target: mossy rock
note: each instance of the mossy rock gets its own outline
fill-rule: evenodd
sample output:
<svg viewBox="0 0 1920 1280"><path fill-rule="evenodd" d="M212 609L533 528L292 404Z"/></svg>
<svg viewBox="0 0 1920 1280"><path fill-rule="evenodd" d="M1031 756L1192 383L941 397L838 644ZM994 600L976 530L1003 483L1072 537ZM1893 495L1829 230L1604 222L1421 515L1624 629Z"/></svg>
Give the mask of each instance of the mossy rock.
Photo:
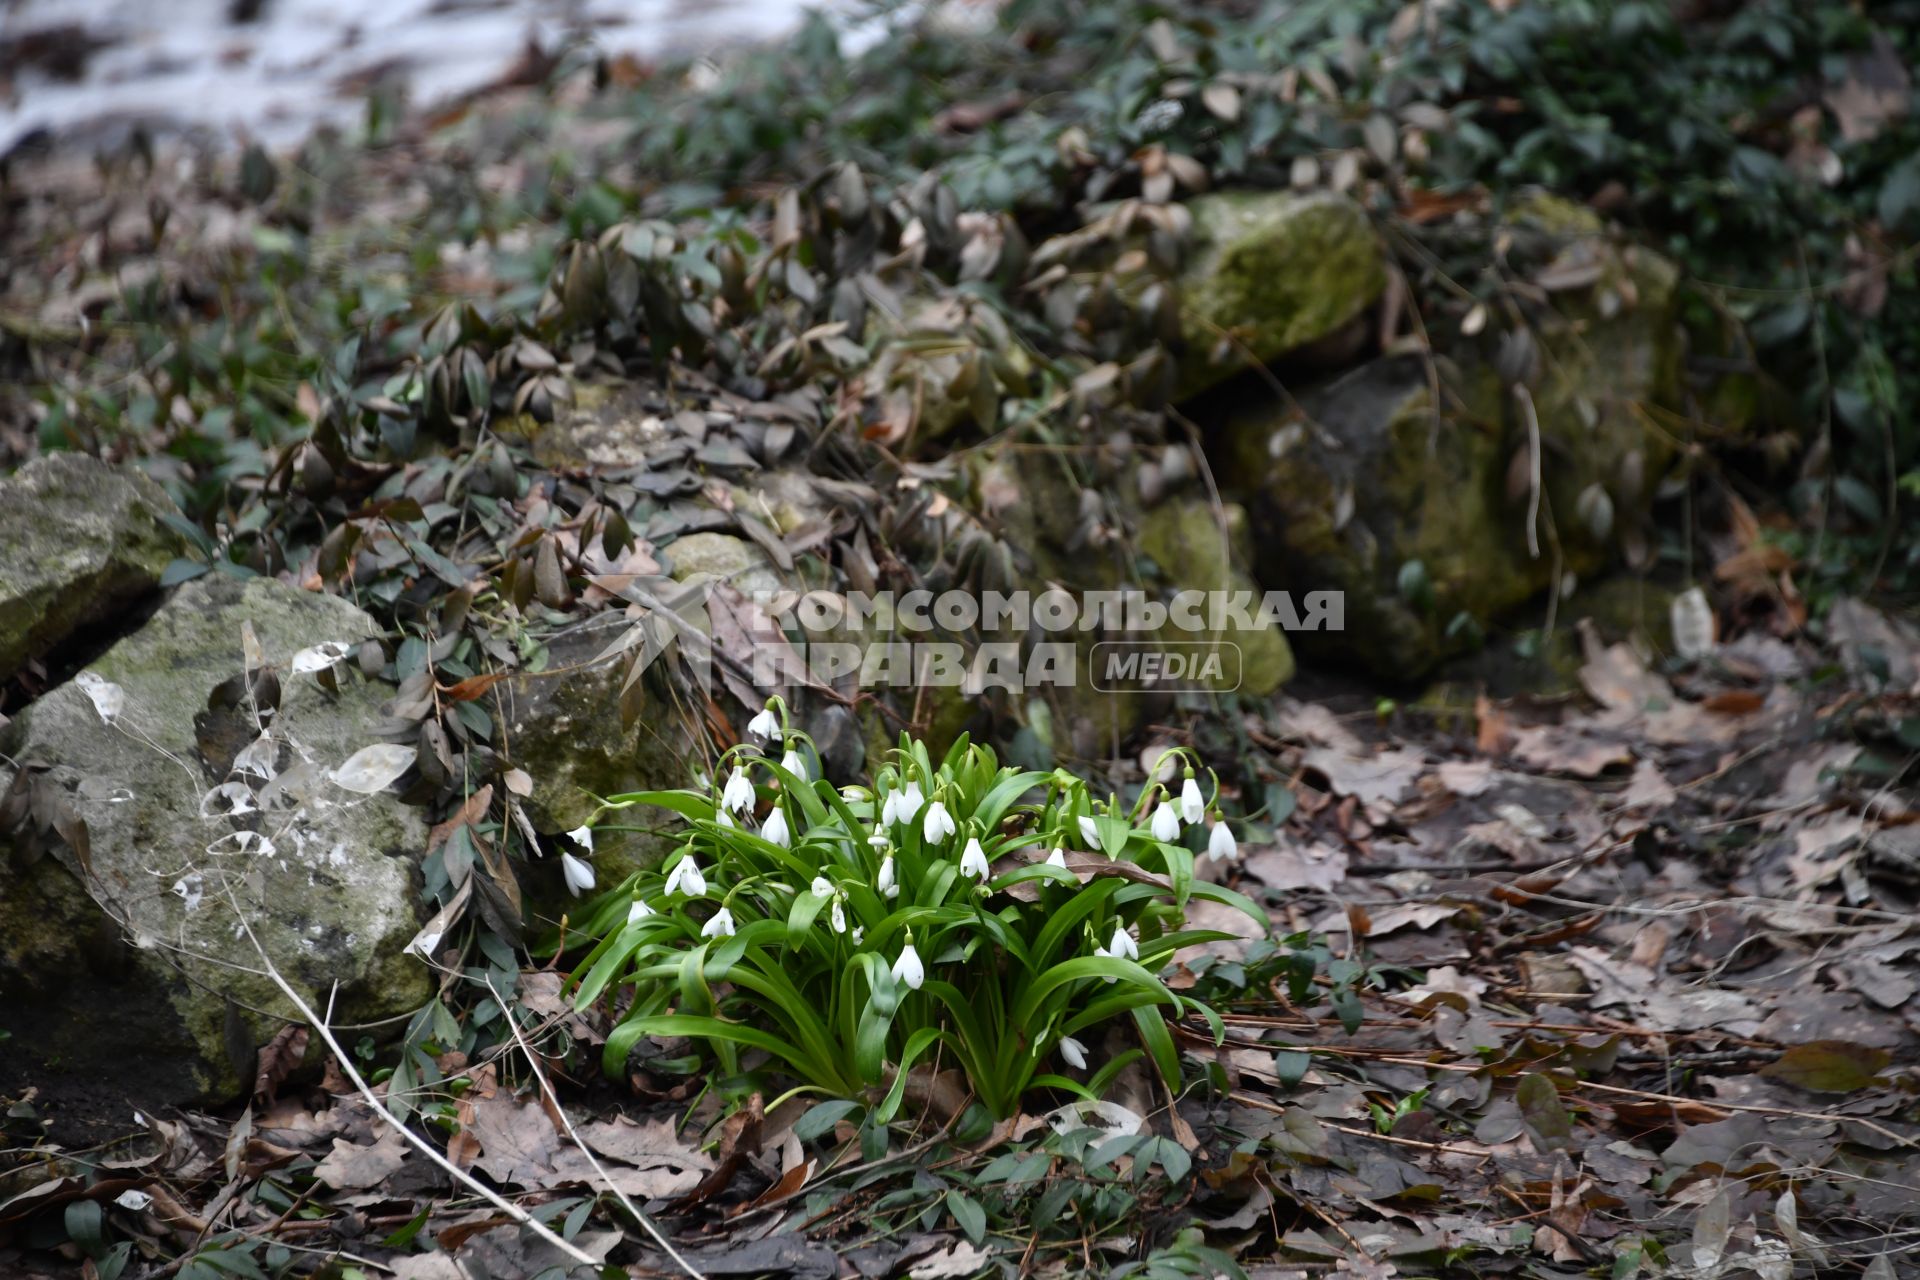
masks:
<svg viewBox="0 0 1920 1280"><path fill-rule="evenodd" d="M594 817L602 797L643 790L690 786L699 753L677 707L646 676L626 684L631 654L599 662L594 660L619 638L625 619L602 616L601 624L568 633L550 643L545 671L516 674L500 686L510 761L530 776L533 788L525 803L526 814L540 833L552 836L575 829ZM633 871L655 867L673 847L668 836L608 829L597 836L592 861L601 885L613 884ZM557 916L567 899L556 864L532 868L528 895L535 917ZM659 811L637 810L604 820L613 825L645 826L661 818Z"/></svg>
<svg viewBox="0 0 1920 1280"><path fill-rule="evenodd" d="M0 484L0 681L12 676L26 660L47 655L77 631L106 621L157 589L162 573L182 548L180 538L163 520L179 513L160 485L142 473L114 467L86 454L58 453L37 457Z"/></svg>
<svg viewBox="0 0 1920 1280"><path fill-rule="evenodd" d="M387 691L340 668L337 691L288 670L292 653L320 641L358 641L377 633L372 620L343 599L300 591L270 580L211 576L182 587L142 628L114 645L85 672L121 690L125 707L109 726L80 682L60 686L31 705L0 736L0 749L20 763L11 785L30 790L38 813L65 812L85 825L83 849L29 821L0 837L0 860L13 868L0 883L0 918L8 923L0 992L0 1017L13 1034L7 1055L58 1076L112 1078L140 1105L203 1105L235 1096L252 1080L254 1052L293 1010L262 969L242 919L285 979L345 1025L389 1019L418 1007L432 990L424 964L403 951L419 925L417 861L427 834L420 814L388 795L362 796L334 786L327 774L371 741ZM253 720L210 709L209 693L242 672L242 626L249 623L282 688L272 719L277 778L248 778L258 811L230 818L202 806L208 790L229 780L228 761L259 732Z"/></svg>
<svg viewBox="0 0 1920 1280"><path fill-rule="evenodd" d="M1528 538L1530 439L1523 404L1497 368L1502 335L1486 334L1431 362L1414 355L1384 356L1299 394L1302 416L1265 400L1231 415L1212 442L1226 495L1245 502L1254 523L1256 580L1296 592L1335 589L1345 592L1345 630L1292 637L1301 650L1398 680L1418 680L1444 658L1471 646L1476 632L1567 575L1588 578L1614 559L1623 531L1645 531L1657 483L1675 457L1671 437L1659 424L1683 405L1677 267L1646 249L1612 243L1590 219L1536 204L1526 217L1557 229L1567 261L1592 278L1586 287L1560 289L1530 319L1531 360L1518 361L1539 428L1543 515Z"/></svg>
<svg viewBox="0 0 1920 1280"><path fill-rule="evenodd" d="M1217 517L1212 505L1196 496L1166 502L1148 512L1136 538L1139 549L1155 561L1163 577L1175 589L1250 593L1257 607L1261 591L1244 567L1250 553L1246 513L1238 504L1227 504ZM1193 639L1239 647L1240 692L1253 698L1270 695L1295 674L1294 658L1285 632L1277 627L1249 629L1229 626L1196 634Z"/></svg>
<svg viewBox="0 0 1920 1280"><path fill-rule="evenodd" d="M1387 277L1385 254L1363 209L1348 197L1328 192L1227 192L1199 196L1186 205L1193 217L1193 248L1176 281L1181 301L1184 348L1178 375L1179 396L1186 399L1243 371L1250 361L1266 363L1334 337L1355 321L1382 295ZM1225 336L1232 337L1224 354L1220 350Z"/></svg>

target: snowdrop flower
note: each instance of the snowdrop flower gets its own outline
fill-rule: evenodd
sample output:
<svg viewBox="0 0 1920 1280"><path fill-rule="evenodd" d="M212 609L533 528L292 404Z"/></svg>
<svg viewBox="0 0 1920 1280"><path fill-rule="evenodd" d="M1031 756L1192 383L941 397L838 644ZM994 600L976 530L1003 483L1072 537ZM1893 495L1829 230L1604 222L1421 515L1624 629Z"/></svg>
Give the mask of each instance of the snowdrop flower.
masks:
<svg viewBox="0 0 1920 1280"><path fill-rule="evenodd" d="M1078 820L1079 832L1084 843L1091 849L1098 849L1101 845L1099 830L1093 818L1089 816L1080 816Z"/></svg>
<svg viewBox="0 0 1920 1280"><path fill-rule="evenodd" d="M670 897L677 893L692 897L705 896L708 887L703 874L693 856L689 854L676 864L665 885L665 894Z"/></svg>
<svg viewBox="0 0 1920 1280"><path fill-rule="evenodd" d="M751 719L747 726L747 733L770 741L780 733L780 722L770 704Z"/></svg>
<svg viewBox="0 0 1920 1280"><path fill-rule="evenodd" d="M594 889L596 882L595 872L590 864L570 853L562 852L562 865L565 882L571 894L576 897L584 891Z"/></svg>
<svg viewBox="0 0 1920 1280"><path fill-rule="evenodd" d="M1064 848L1056 846L1045 861L1045 865L1065 870L1067 866Z"/></svg>
<svg viewBox="0 0 1920 1280"><path fill-rule="evenodd" d="M630 905L627 921L628 925L635 924L641 920L656 914L644 901L636 898Z"/></svg>
<svg viewBox="0 0 1920 1280"><path fill-rule="evenodd" d="M715 820L718 825L730 829L735 828L736 824L731 816L723 807L715 813Z"/></svg>
<svg viewBox="0 0 1920 1280"><path fill-rule="evenodd" d="M898 820L903 823L912 821L919 812L925 801L917 780L909 780L900 796L897 811Z"/></svg>
<svg viewBox="0 0 1920 1280"><path fill-rule="evenodd" d="M1212 827L1209 838L1207 853L1210 859L1233 859L1237 854L1237 842L1226 821L1222 818Z"/></svg>
<svg viewBox="0 0 1920 1280"><path fill-rule="evenodd" d="M960 870L963 875L985 880L991 872L978 837L970 837L960 861Z"/></svg>
<svg viewBox="0 0 1920 1280"><path fill-rule="evenodd" d="M889 852L883 859L876 878L875 887L884 897L891 899L898 896L899 888L896 879L893 855Z"/></svg>
<svg viewBox="0 0 1920 1280"><path fill-rule="evenodd" d="M590 853L594 850L594 841L592 829L588 826L583 825L567 833L567 837Z"/></svg>
<svg viewBox="0 0 1920 1280"><path fill-rule="evenodd" d="M766 840L782 848L790 847L791 834L784 812L776 805L770 812L762 827L761 835Z"/></svg>
<svg viewBox="0 0 1920 1280"><path fill-rule="evenodd" d="M930 844L937 844L956 833L957 827L942 800L936 799L928 808L922 827L923 839Z"/></svg>
<svg viewBox="0 0 1920 1280"><path fill-rule="evenodd" d="M811 781L806 763L794 745L790 744L781 761L781 767L803 783Z"/></svg>
<svg viewBox="0 0 1920 1280"><path fill-rule="evenodd" d="M1204 815L1205 805L1200 789L1194 777L1190 773L1186 778L1181 792L1180 803L1181 816L1188 825L1198 823Z"/></svg>
<svg viewBox="0 0 1920 1280"><path fill-rule="evenodd" d="M810 886L811 892L816 896L824 898L832 895L834 891L833 883L823 876L816 876Z"/></svg>
<svg viewBox="0 0 1920 1280"><path fill-rule="evenodd" d="M1116 924L1114 935L1107 952L1109 956L1135 961L1139 960L1139 952L1137 944L1124 925Z"/></svg>
<svg viewBox="0 0 1920 1280"><path fill-rule="evenodd" d="M902 796L900 792L895 791L887 794L881 808L880 822L883 827L891 827L898 819L898 813Z"/></svg>
<svg viewBox="0 0 1920 1280"><path fill-rule="evenodd" d="M891 968L891 973L895 981L902 983L911 990L918 990L924 982L924 968L909 935L899 957Z"/></svg>
<svg viewBox="0 0 1920 1280"><path fill-rule="evenodd" d="M728 908L722 907L719 912L702 926L701 935L707 937L729 937L734 935L736 931L734 920Z"/></svg>
<svg viewBox="0 0 1920 1280"><path fill-rule="evenodd" d="M1061 1057L1069 1066L1085 1071L1088 1065L1083 1044L1071 1036L1063 1036L1058 1043L1058 1049Z"/></svg>
<svg viewBox="0 0 1920 1280"><path fill-rule="evenodd" d="M1180 817L1172 805L1163 799L1155 809L1151 821L1151 833L1156 841L1170 842L1178 839L1180 830Z"/></svg>
<svg viewBox="0 0 1920 1280"><path fill-rule="evenodd" d="M745 813L751 810L755 797L754 787L742 767L735 766L722 793L722 809Z"/></svg>
<svg viewBox="0 0 1920 1280"><path fill-rule="evenodd" d="M831 903L830 912L830 921L833 931L837 933L843 933L847 932L847 926L842 899L836 896ZM858 930L855 930L855 943L859 941Z"/></svg>
<svg viewBox="0 0 1920 1280"><path fill-rule="evenodd" d="M863 943L864 930L863 926L855 926L852 931L851 938L853 945L859 946Z"/></svg>

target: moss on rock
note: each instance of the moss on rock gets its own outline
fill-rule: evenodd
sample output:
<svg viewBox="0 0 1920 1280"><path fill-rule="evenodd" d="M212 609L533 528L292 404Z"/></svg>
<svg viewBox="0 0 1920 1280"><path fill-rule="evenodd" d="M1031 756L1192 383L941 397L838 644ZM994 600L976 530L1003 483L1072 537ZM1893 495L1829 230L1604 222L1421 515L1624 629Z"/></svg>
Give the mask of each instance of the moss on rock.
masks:
<svg viewBox="0 0 1920 1280"><path fill-rule="evenodd" d="M0 481L0 680L9 677L29 658L44 655L76 631L109 618L134 599L156 590L161 574L180 549L180 539L162 520L178 511L159 485L143 473L113 467L91 456L61 452L35 458L12 477Z"/></svg>
<svg viewBox="0 0 1920 1280"><path fill-rule="evenodd" d="M1229 192L1200 196L1187 204L1194 221L1194 249L1178 280L1185 347L1178 378L1181 397L1191 396L1243 370L1249 359L1265 363L1333 336L1356 319L1381 295L1386 283L1386 258L1364 211L1350 199L1333 193ZM1233 339L1224 358L1215 359L1224 336Z"/></svg>
<svg viewBox="0 0 1920 1280"><path fill-rule="evenodd" d="M210 577L185 586L146 625L108 650L87 672L124 692L124 708L109 726L78 682L58 687L25 710L0 741L47 804L64 806L86 824L86 850L60 845L31 872L0 882L0 915L61 922L11 937L0 1007L40 1027L46 1036L16 1038L20 1054L57 1053L83 1071L140 1061L137 1095L152 1105L205 1103L231 1096L251 1078L251 1047L271 1036L288 1007L238 923L242 917L286 980L317 997L335 992L335 1017L343 1022L375 1021L414 1009L431 990L425 967L403 950L418 926L416 861L426 840L421 815L387 795L363 796L337 788L327 773L370 742L384 692L343 671L337 692L288 671L293 652L320 641L357 641L376 633L372 620L343 599L306 593L269 580ZM254 812L226 818L202 798L228 774L202 754L202 743L222 737L237 751L259 732L239 711L210 709L209 693L242 671L242 624L250 624L269 664L281 673L280 707L270 720L277 777L249 777ZM9 836L16 862L34 849Z"/></svg>

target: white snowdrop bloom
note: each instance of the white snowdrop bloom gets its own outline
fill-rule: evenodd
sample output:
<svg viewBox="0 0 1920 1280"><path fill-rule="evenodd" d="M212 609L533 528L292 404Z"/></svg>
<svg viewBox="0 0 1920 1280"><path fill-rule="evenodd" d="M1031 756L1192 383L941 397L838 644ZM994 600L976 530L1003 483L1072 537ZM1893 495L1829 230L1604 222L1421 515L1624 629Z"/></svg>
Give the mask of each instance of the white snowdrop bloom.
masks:
<svg viewBox="0 0 1920 1280"><path fill-rule="evenodd" d="M823 876L816 876L811 883L810 890L816 896L824 898L833 895L834 889L832 882Z"/></svg>
<svg viewBox="0 0 1920 1280"><path fill-rule="evenodd" d="M732 936L736 933L735 923L729 909L722 907L717 914L703 925L701 931L702 936L718 938Z"/></svg>
<svg viewBox="0 0 1920 1280"><path fill-rule="evenodd" d="M722 811L749 812L753 806L755 798L754 788L743 767L735 766L722 793Z"/></svg>
<svg viewBox="0 0 1920 1280"><path fill-rule="evenodd" d="M1233 859L1237 854L1237 842L1227 822L1223 819L1215 823L1210 832L1207 852L1210 859Z"/></svg>
<svg viewBox="0 0 1920 1280"><path fill-rule="evenodd" d="M1085 1071L1088 1065L1085 1053L1085 1046L1075 1038L1063 1035L1058 1044L1058 1049L1061 1057L1069 1066Z"/></svg>
<svg viewBox="0 0 1920 1280"><path fill-rule="evenodd" d="M1177 841L1180 831L1180 816L1171 804L1163 800L1158 804L1151 818L1151 833L1156 840L1166 842Z"/></svg>
<svg viewBox="0 0 1920 1280"><path fill-rule="evenodd" d="M891 827L898 819L898 813L902 796L900 792L896 791L888 793L882 804L880 822L883 827Z"/></svg>
<svg viewBox="0 0 1920 1280"><path fill-rule="evenodd" d="M705 896L708 887L701 870L693 857L689 855L676 864L665 885L665 894L670 897L677 893L690 897Z"/></svg>
<svg viewBox="0 0 1920 1280"><path fill-rule="evenodd" d="M1064 847L1055 846L1045 861L1045 865L1061 869L1067 869Z"/></svg>
<svg viewBox="0 0 1920 1280"><path fill-rule="evenodd" d="M833 900L830 907L830 921L833 931L837 933L844 933L848 930L842 899L836 896ZM858 942L858 930L854 941Z"/></svg>
<svg viewBox="0 0 1920 1280"><path fill-rule="evenodd" d="M584 825L566 833L568 838L590 853L594 850L594 839L592 830L589 826Z"/></svg>
<svg viewBox="0 0 1920 1280"><path fill-rule="evenodd" d="M876 878L875 889L889 899L897 897L899 893L893 856L889 852L883 859Z"/></svg>
<svg viewBox="0 0 1920 1280"><path fill-rule="evenodd" d="M904 945L900 955L891 968L891 974L896 981L902 983L912 990L918 990L924 982L924 967L910 939Z"/></svg>
<svg viewBox="0 0 1920 1280"><path fill-rule="evenodd" d="M864 930L863 926L855 926L852 931L851 938L853 945L858 946L862 945L864 934Z"/></svg>
<svg viewBox="0 0 1920 1280"><path fill-rule="evenodd" d="M925 802L917 780L909 780L900 796L897 812L898 820L903 823L913 821Z"/></svg>
<svg viewBox="0 0 1920 1280"><path fill-rule="evenodd" d="M990 869L982 847L977 837L970 837L960 861L960 870L963 875L985 880L990 875Z"/></svg>
<svg viewBox="0 0 1920 1280"><path fill-rule="evenodd" d="M1180 798L1180 808L1181 816L1188 825L1198 823L1205 814L1205 803L1196 780L1190 776L1185 779Z"/></svg>
<svg viewBox="0 0 1920 1280"><path fill-rule="evenodd" d="M776 806L772 809L763 825L761 833L762 837L771 843L783 848L789 847L791 842L791 833L783 810Z"/></svg>
<svg viewBox="0 0 1920 1280"><path fill-rule="evenodd" d="M1109 956L1135 961L1140 957L1137 944L1124 925L1116 924L1115 931L1107 952Z"/></svg>
<svg viewBox="0 0 1920 1280"><path fill-rule="evenodd" d="M584 891L594 889L596 882L595 872L590 864L570 853L562 852L562 865L565 882L571 894L576 897Z"/></svg>
<svg viewBox="0 0 1920 1280"><path fill-rule="evenodd" d="M636 899L630 904L627 923L631 925L656 914L643 900Z"/></svg>
<svg viewBox="0 0 1920 1280"><path fill-rule="evenodd" d="M780 722L772 707L768 706L754 716L747 725L747 732L760 738L770 740L780 733Z"/></svg>
<svg viewBox="0 0 1920 1280"><path fill-rule="evenodd" d="M956 833L957 827L942 801L936 799L928 808L922 827L923 839L930 844L938 844Z"/></svg>
<svg viewBox="0 0 1920 1280"><path fill-rule="evenodd" d="M1091 849L1097 849L1101 847L1100 834L1093 818L1088 816L1080 816L1078 820L1078 827L1083 842Z"/></svg>
<svg viewBox="0 0 1920 1280"><path fill-rule="evenodd" d="M720 826L731 829L737 826L730 814L723 808L715 813L715 822Z"/></svg>
<svg viewBox="0 0 1920 1280"><path fill-rule="evenodd" d="M807 782L811 781L807 766L802 756L794 747L790 746L781 759L781 767L801 782Z"/></svg>

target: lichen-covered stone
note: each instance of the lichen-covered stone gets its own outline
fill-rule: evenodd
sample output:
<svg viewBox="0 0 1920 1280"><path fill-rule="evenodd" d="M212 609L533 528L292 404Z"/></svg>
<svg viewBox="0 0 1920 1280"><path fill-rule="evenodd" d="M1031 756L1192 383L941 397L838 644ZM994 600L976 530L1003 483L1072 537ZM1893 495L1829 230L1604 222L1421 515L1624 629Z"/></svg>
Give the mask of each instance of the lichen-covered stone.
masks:
<svg viewBox="0 0 1920 1280"><path fill-rule="evenodd" d="M113 1075L135 1101L149 1105L206 1103L233 1096L251 1081L253 1048L272 1035L291 1008L263 970L243 921L287 980L344 1025L390 1018L418 1006L431 990L425 966L402 951L418 927L416 860L426 842L423 819L388 795L363 796L334 785L328 773L370 742L385 691L343 668L337 693L288 668L292 653L320 641L356 641L376 633L371 619L345 601L256 578L243 583L217 575L186 585L140 629L114 645L82 674L33 703L0 734L0 748L17 763L10 795L32 799L28 818L0 835L0 1021L11 1034L7 1057L43 1082ZM278 711L257 721L245 708L210 709L209 693L242 672L244 623L249 623L280 683ZM256 739L256 723L269 730L272 778L228 773L231 756ZM220 817L224 803L202 808L210 788L243 781L250 813ZM82 681L98 680L118 690L124 704L109 725ZM84 824L83 848L68 839L77 830L62 814Z"/></svg>
<svg viewBox="0 0 1920 1280"><path fill-rule="evenodd" d="M1555 570L1580 577L1595 572L1615 554L1622 531L1643 527L1659 479L1672 459L1672 444L1649 411L1680 405L1675 267L1655 254L1582 240L1596 270L1590 287L1560 291L1532 328L1539 355L1527 373L1541 440L1542 517L1536 527L1537 555L1528 544L1530 447L1522 404L1495 368L1498 334L1436 361L1432 370L1417 356L1382 357L1301 395L1305 422L1265 403L1232 419L1219 441L1225 490L1246 501L1255 524L1256 576L1266 586L1297 590L1339 589L1346 593L1344 633L1296 635L1297 644L1332 660L1359 663L1382 675L1411 680L1471 642L1473 628L1454 625L1463 614L1482 626L1553 584ZM1416 560L1423 568L1431 600L1412 574L1403 587L1403 568Z"/></svg>
<svg viewBox="0 0 1920 1280"><path fill-rule="evenodd" d="M1141 524L1137 541L1140 550L1155 561L1164 581L1178 589L1248 594L1256 611L1261 593L1245 568L1249 553L1246 511L1236 504L1226 504L1219 519L1211 504L1198 497L1170 500L1151 510ZM1192 635L1192 640L1237 645L1239 652L1240 692L1257 698L1271 694L1294 674L1295 664L1286 633L1276 625L1249 629L1230 625Z"/></svg>
<svg viewBox="0 0 1920 1280"><path fill-rule="evenodd" d="M86 454L58 453L34 458L12 477L0 481L0 681L15 673L27 659L46 655L74 632L105 620L137 598L154 591L166 566L179 553L180 539L161 519L177 510L159 485L143 473L116 468Z"/></svg>
<svg viewBox="0 0 1920 1280"><path fill-rule="evenodd" d="M1387 279L1385 254L1363 210L1349 198L1329 192L1225 192L1201 196L1187 203L1194 223L1193 249L1178 279L1185 350L1179 368L1179 395L1189 397L1245 370L1251 361L1266 363L1338 335L1380 297Z"/></svg>
<svg viewBox="0 0 1920 1280"><path fill-rule="evenodd" d="M551 643L545 671L517 674L500 685L510 760L532 778L532 792L524 802L529 818L544 835L572 831L596 815L602 797L642 790L688 786L699 754L682 724L680 712L645 677L625 685L632 654L595 662L628 624L616 615L605 615L597 626L565 634ZM672 846L667 837L611 830L621 820L609 819L609 829L597 835L592 859L601 885L611 885L632 871L656 866ZM543 877L535 867L529 893L537 909L560 902L560 878L555 868ZM639 810L633 825L645 825L659 815Z"/></svg>

